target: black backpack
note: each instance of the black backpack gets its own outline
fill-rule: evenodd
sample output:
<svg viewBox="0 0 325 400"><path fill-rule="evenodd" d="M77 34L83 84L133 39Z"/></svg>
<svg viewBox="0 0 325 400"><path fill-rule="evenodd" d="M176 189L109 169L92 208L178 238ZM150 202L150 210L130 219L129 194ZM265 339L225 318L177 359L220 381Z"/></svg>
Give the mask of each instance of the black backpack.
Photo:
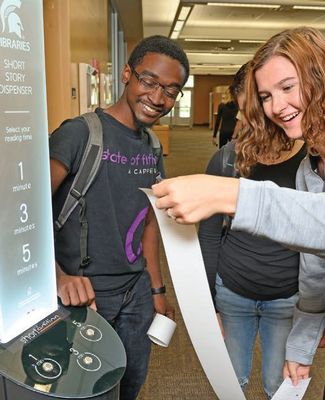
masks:
<svg viewBox="0 0 325 400"><path fill-rule="evenodd" d="M95 112L90 112L82 115L88 126L89 130L89 136L78 171L76 174L60 213L54 223L55 236L60 231L75 208L78 204L80 207L79 219L81 227L80 240L80 252L81 260L80 264L81 270L87 266L91 261L88 252L88 224L86 216L86 208L85 195L95 178L101 163L103 148L103 134L101 121ZM154 155L159 158L162 152L161 145L158 138L152 130L146 128L146 132L150 141ZM161 178L158 175L157 179Z"/></svg>
<svg viewBox="0 0 325 400"><path fill-rule="evenodd" d="M239 175L235 168L236 153L235 150L235 141L230 141L219 150L221 154L222 170L222 176L229 177L239 177ZM229 215L224 215L223 222L222 241L224 241L228 233L231 226L232 217L228 216Z"/></svg>
<svg viewBox="0 0 325 400"><path fill-rule="evenodd" d="M222 176L231 177L238 177L238 174L234 166L236 158L235 145L235 141L231 141L226 144L226 145L222 146L220 150L222 163Z"/></svg>

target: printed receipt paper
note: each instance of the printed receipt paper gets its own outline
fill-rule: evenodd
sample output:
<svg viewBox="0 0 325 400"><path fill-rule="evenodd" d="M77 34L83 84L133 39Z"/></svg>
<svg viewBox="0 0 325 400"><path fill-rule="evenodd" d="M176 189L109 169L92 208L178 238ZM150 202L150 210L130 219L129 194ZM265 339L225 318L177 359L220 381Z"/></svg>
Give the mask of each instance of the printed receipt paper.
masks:
<svg viewBox="0 0 325 400"><path fill-rule="evenodd" d="M280 387L272 398L272 400L301 400L303 397L305 393L310 382L311 378L302 380L299 380L297 385L293 386L290 378L286 378Z"/></svg>
<svg viewBox="0 0 325 400"><path fill-rule="evenodd" d="M246 400L240 387L233 368L218 324L214 307L211 296L195 225L179 225L173 219L168 217L165 210L160 210L155 207L155 199L151 189L141 189L148 197L153 207L159 226L172 281L180 309L189 335L204 371L212 387L220 400ZM300 400L303 395L298 398L296 393L287 388L285 400ZM273 397L274 400L284 400L284 397Z"/></svg>
<svg viewBox="0 0 325 400"><path fill-rule="evenodd" d="M146 193L154 209L159 226L174 288L186 327L194 348L209 381L220 400L246 400L238 382L226 349L223 338L218 325L215 311L211 297L195 226L191 225L180 225L166 215L166 212L155 207L155 198L150 189L141 189Z"/></svg>

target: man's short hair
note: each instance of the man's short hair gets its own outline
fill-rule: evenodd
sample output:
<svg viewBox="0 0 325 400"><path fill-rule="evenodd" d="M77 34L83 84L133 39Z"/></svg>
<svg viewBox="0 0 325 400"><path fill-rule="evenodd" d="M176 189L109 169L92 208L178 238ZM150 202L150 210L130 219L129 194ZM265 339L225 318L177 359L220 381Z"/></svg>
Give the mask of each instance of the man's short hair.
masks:
<svg viewBox="0 0 325 400"><path fill-rule="evenodd" d="M175 41L164 36L159 35L155 35L146 38L139 42L136 46L131 53L129 58L128 63L131 68L135 68L139 63L141 63L144 57L148 53L154 53L163 54L169 57L178 61L183 67L185 71L185 75L184 84L185 84L188 78L189 74L189 64L188 59L184 51Z"/></svg>
<svg viewBox="0 0 325 400"><path fill-rule="evenodd" d="M237 103L237 99L240 94L244 92L245 88L245 81L250 62L248 62L243 65L240 68L235 75L232 83L229 87L229 90L232 97L235 102Z"/></svg>

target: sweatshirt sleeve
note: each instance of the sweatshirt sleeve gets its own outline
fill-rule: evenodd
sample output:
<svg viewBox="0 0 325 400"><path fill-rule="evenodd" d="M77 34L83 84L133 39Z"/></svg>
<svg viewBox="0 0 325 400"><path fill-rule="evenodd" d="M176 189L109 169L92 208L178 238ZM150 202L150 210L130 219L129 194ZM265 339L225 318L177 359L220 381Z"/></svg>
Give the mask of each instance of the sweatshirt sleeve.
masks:
<svg viewBox="0 0 325 400"><path fill-rule="evenodd" d="M286 360L291 361L306 365L311 365L319 342L322 336L325 326L325 313L307 313L302 311L296 306L294 313L293 327L288 337L286 347Z"/></svg>
<svg viewBox="0 0 325 400"><path fill-rule="evenodd" d="M325 193L314 193L299 191L292 189L279 187L275 184L269 181L261 182L240 178L239 196L238 197L236 213L232 223L232 229L245 231L255 235L262 236L276 241L296 251L312 253L321 257L325 257Z"/></svg>

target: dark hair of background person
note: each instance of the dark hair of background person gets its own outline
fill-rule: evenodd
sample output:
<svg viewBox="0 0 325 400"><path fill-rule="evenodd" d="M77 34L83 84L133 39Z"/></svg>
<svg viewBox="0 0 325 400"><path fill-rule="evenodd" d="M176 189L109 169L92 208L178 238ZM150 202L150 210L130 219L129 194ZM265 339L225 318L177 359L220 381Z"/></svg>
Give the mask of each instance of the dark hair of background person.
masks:
<svg viewBox="0 0 325 400"><path fill-rule="evenodd" d="M243 64L236 73L233 79L232 83L229 87L229 91L232 98L238 106L238 104L237 99L238 95L244 92L245 88L245 80L246 76L249 66L250 62L246 62L248 63Z"/></svg>
<svg viewBox="0 0 325 400"><path fill-rule="evenodd" d="M148 53L154 53L163 54L169 57L178 61L183 66L185 71L185 75L184 84L185 84L188 78L189 74L189 62L187 57L183 49L174 41L164 36L159 35L155 35L146 38L141 41L137 45L133 50L130 55L128 62L128 64L131 68L135 68L142 60L144 56Z"/></svg>

